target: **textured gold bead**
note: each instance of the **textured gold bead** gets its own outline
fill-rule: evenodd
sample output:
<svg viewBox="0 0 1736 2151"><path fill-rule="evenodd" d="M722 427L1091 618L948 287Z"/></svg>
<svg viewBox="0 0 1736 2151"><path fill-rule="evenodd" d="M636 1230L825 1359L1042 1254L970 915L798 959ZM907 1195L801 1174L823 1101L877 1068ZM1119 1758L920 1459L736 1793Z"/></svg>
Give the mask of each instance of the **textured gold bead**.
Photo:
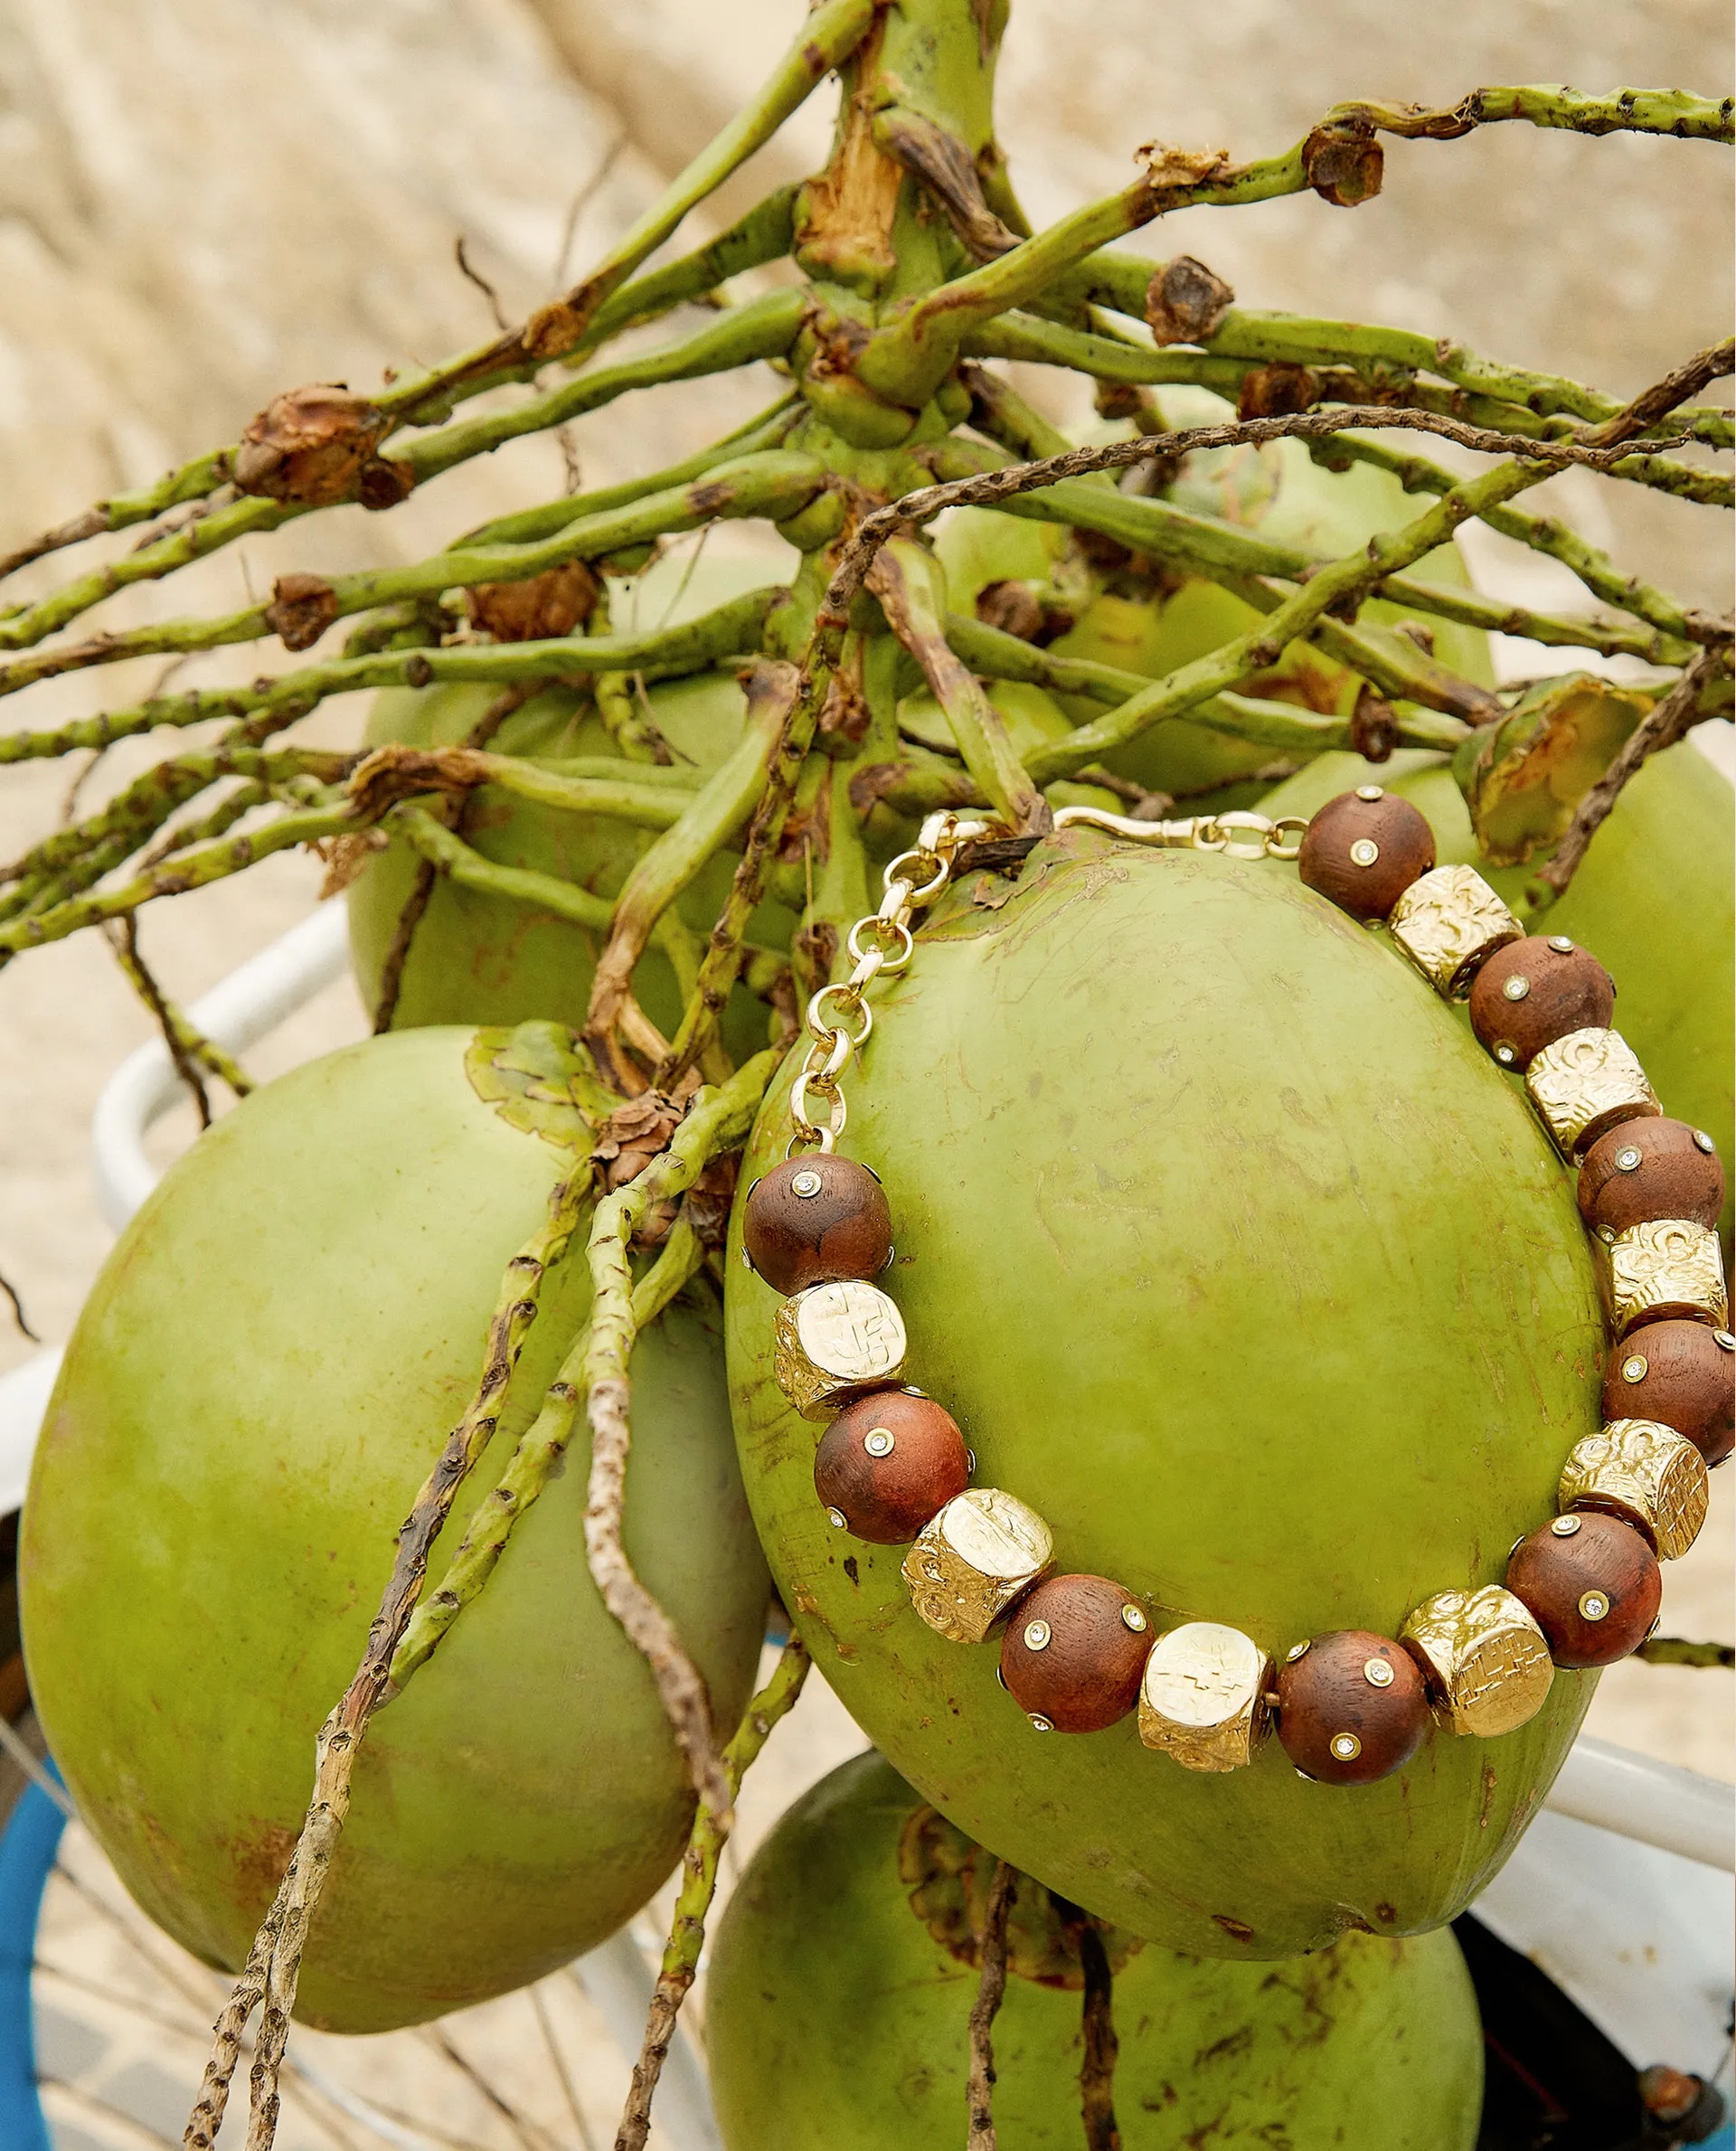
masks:
<svg viewBox="0 0 1736 2151"><path fill-rule="evenodd" d="M1250 1638L1230 1626L1194 1621L1167 1631L1151 1646L1142 1680L1137 1720L1140 1741L1195 1771L1223 1773L1248 1763L1266 1725L1261 1699L1270 1675L1269 1660Z"/></svg>
<svg viewBox="0 0 1736 2151"><path fill-rule="evenodd" d="M1616 1031L1586 1027L1569 1033L1539 1050L1527 1069L1524 1083L1531 1100L1564 1156L1576 1157L1603 1133L1621 1120L1661 1113L1660 1104L1636 1054Z"/></svg>
<svg viewBox="0 0 1736 2151"><path fill-rule="evenodd" d="M1524 1724L1540 1710L1551 1686L1552 1670L1548 1644L1535 1620L1517 1598L1503 1587L1491 1585L1472 1592L1448 1591L1432 1596L1410 1615L1401 1637L1422 1661L1436 1697L1455 1732L1495 1737Z"/></svg>
<svg viewBox="0 0 1736 2151"><path fill-rule="evenodd" d="M1618 1337L1642 1320L1664 1317L1702 1318L1722 1327L1727 1323L1728 1307L1720 1246L1715 1231L1693 1221L1666 1220L1644 1222L1628 1228L1608 1244L1608 1285L1612 1324Z"/></svg>
<svg viewBox="0 0 1736 2151"><path fill-rule="evenodd" d="M1637 1526L1651 1542L1660 1558L1678 1558L1692 1546L1706 1518L1709 1491L1707 1468L1696 1447L1668 1426L1645 1420L1619 1420L1608 1423L1600 1433L1582 1438L1570 1455L1559 1483L1558 1500L1562 1511L1587 1507L1610 1513Z"/></svg>
<svg viewBox="0 0 1736 2151"><path fill-rule="evenodd" d="M1463 997L1475 970L1495 949L1523 936L1523 929L1504 901L1476 870L1463 865L1437 867L1420 876L1399 899L1388 919L1389 932L1406 956L1437 990L1448 998Z"/></svg>
<svg viewBox="0 0 1736 2151"><path fill-rule="evenodd" d="M901 1569L917 1612L930 1627L952 1641L981 1643L999 1616L1052 1565L1052 1536L1042 1517L1017 1498L999 1489L980 1487L956 1496L926 1525L906 1555Z"/></svg>
<svg viewBox="0 0 1736 2151"><path fill-rule="evenodd" d="M878 1288L857 1279L811 1286L782 1302L775 1320L774 1373L779 1386L792 1405L807 1419L822 1419L849 1391L897 1379L907 1350L904 1328L897 1306Z"/></svg>

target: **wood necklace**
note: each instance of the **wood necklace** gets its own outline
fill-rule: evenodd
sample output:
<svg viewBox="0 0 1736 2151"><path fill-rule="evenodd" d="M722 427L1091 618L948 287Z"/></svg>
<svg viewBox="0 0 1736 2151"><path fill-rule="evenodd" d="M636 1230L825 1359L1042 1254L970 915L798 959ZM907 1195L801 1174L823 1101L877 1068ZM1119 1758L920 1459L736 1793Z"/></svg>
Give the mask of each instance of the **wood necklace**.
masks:
<svg viewBox="0 0 1736 2151"><path fill-rule="evenodd" d="M1556 1667L1599 1668L1630 1654L1654 1628L1662 1595L1658 1561L1686 1552L1707 1513L1707 1471L1732 1448L1732 1338L1718 1240L1725 1176L1710 1137L1663 1114L1637 1057L1610 1024L1616 987L1599 962L1564 936L1527 937L1500 897L1471 867L1436 865L1432 832L1417 808L1370 784L1331 800L1307 822L1232 813L1153 824L1073 806L1054 817L1141 843L1296 862L1304 884L1392 940L1439 995L1467 1003L1474 1035L1500 1065L1517 1073L1564 1162L1579 1165L1578 1205L1599 1252L1612 1346L1602 1388L1602 1429L1578 1441L1564 1462L1553 1521L1514 1543L1502 1584L1437 1592L1410 1611L1396 1637L1347 1629L1296 1640L1276 1659L1239 1628L1204 1618L1157 1628L1145 1600L1111 1577L1057 1571L1049 1525L1012 1492L971 1485L976 1464L960 1427L940 1403L901 1382L907 1344L898 1307L873 1281L892 1257L892 1218L878 1176L835 1151L847 1118L841 1073L874 1027L866 988L912 961L912 919L948 886L962 847L1005 835L990 822L939 812L886 871L884 901L850 933L851 975L816 994L806 1014L811 1046L792 1090L789 1155L749 1191L742 1257L784 1299L775 1316L774 1373L788 1401L807 1419L828 1421L815 1455L815 1486L834 1526L870 1544L910 1546L901 1567L916 1614L947 1638L981 1645L1000 1627L998 1679L1038 1732L1094 1733L1137 1710L1140 1740L1196 1771L1232 1770L1273 1732L1301 1774L1331 1784L1369 1783L1403 1766L1434 1726L1489 1738L1521 1726L1542 1707Z"/></svg>

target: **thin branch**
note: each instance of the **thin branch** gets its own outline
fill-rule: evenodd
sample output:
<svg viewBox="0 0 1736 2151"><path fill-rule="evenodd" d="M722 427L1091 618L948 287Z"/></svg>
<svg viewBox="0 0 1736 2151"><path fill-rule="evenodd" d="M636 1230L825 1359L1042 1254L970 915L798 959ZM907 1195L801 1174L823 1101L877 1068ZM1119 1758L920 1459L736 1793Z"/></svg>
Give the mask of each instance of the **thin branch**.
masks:
<svg viewBox="0 0 1736 2151"><path fill-rule="evenodd" d="M731 1807L722 1815L704 1801L698 1807L682 1865L682 1882L643 2039L613 2151L643 2151L648 2134L653 2099L683 2003L693 1983L704 1939L706 1919L715 1890L719 1863L732 1824L732 1804L747 1769L761 1752L772 1729L794 1707L811 1665L799 1636L792 1632L765 1687L754 1696L723 1757L723 1777Z"/></svg>
<svg viewBox="0 0 1736 2151"><path fill-rule="evenodd" d="M983 1929L978 1939L980 1968L978 1987L968 2018L969 2064L967 2092L967 2151L995 2151L997 2139L993 2117L993 2090L995 2080L991 2028L1005 1995L1006 1976L1006 1924L1020 1878L1018 1871L1004 1861L996 1861L989 1892Z"/></svg>
<svg viewBox="0 0 1736 2151"><path fill-rule="evenodd" d="M1099 1924L1080 1908L1051 1892L1067 1940L1080 1958L1083 1980L1080 2093L1086 2151L1120 2151L1121 2138L1114 2110L1112 2081L1119 2047L1113 2022L1113 1977Z"/></svg>
<svg viewBox="0 0 1736 2151"><path fill-rule="evenodd" d="M141 954L136 917L130 914L107 926L105 931L121 967L156 1021L177 1076L191 1095L202 1131L211 1127L212 1118L209 1097L201 1074L184 1039L185 1020L167 1001Z"/></svg>
<svg viewBox="0 0 1736 2151"><path fill-rule="evenodd" d="M1730 1670L1736 1667L1736 1649L1727 1644L1693 1641L1680 1638L1658 1637L1648 1639L1638 1647L1633 1656L1646 1663Z"/></svg>
<svg viewBox="0 0 1736 2151"><path fill-rule="evenodd" d="M42 1341L37 1333L31 1327L19 1293L4 1273L0 1273L0 1292L10 1304L14 1325L21 1334L31 1342L40 1344Z"/></svg>
<svg viewBox="0 0 1736 2151"><path fill-rule="evenodd" d="M478 271L467 258L465 235L461 233L455 238L454 251L457 265L460 272L484 297L488 305L496 328L504 334L507 332L509 325L501 305L496 288Z"/></svg>
<svg viewBox="0 0 1736 2151"><path fill-rule="evenodd" d="M1624 788L1646 759L1679 741L1701 717L1700 693L1720 670L1729 670L1729 657L1705 649L1698 652L1669 692L1661 698L1633 732L1603 774L1582 797L1559 845L1535 878L1547 892L1545 902L1560 897L1569 885L1595 834L1612 811Z"/></svg>

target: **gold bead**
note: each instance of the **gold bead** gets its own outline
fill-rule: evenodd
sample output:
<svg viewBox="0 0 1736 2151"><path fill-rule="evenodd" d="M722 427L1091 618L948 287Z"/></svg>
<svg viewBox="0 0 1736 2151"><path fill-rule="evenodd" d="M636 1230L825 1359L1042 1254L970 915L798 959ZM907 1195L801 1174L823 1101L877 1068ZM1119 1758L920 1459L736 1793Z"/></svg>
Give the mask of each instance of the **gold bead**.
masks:
<svg viewBox="0 0 1736 2151"><path fill-rule="evenodd" d="M950 1640L967 1643L983 1642L996 1619L1052 1565L1053 1550L1051 1531L1039 1514L1015 1497L996 1488L970 1489L954 1498L926 1525L906 1555L901 1569L917 1612L929 1627Z"/></svg>
<svg viewBox="0 0 1736 2151"><path fill-rule="evenodd" d="M1140 1741L1192 1769L1222 1774L1249 1762L1266 1729L1261 1700L1271 1671L1267 1656L1251 1639L1233 1627L1212 1622L1191 1622L1167 1631L1151 1646L1142 1680L1137 1718Z"/></svg>
<svg viewBox="0 0 1736 2151"><path fill-rule="evenodd" d="M1467 865L1439 866L1423 874L1401 895L1388 920L1389 930L1397 945L1436 989L1448 998L1462 997L1477 967L1497 948L1522 938L1523 930L1511 910L1484 879Z"/></svg>
<svg viewBox="0 0 1736 2151"><path fill-rule="evenodd" d="M878 1288L857 1279L811 1286L782 1302L775 1320L774 1374L787 1399L805 1418L822 1419L854 1388L896 1380L907 1351L904 1327L897 1306Z"/></svg>
<svg viewBox="0 0 1736 2151"><path fill-rule="evenodd" d="M1553 1673L1547 1643L1537 1623L1518 1599L1501 1586L1492 1585L1475 1591L1437 1593L1414 1610L1404 1624L1401 1637L1422 1659L1436 1697L1455 1732L1494 1737L1519 1727L1534 1716L1547 1696Z"/></svg>
<svg viewBox="0 0 1736 2151"><path fill-rule="evenodd" d="M1563 1156L1573 1158L1618 1119L1658 1115L1662 1109L1637 1055L1616 1031L1590 1026L1572 1032L1543 1047L1532 1061L1524 1076L1528 1095Z"/></svg>
<svg viewBox="0 0 1736 2151"><path fill-rule="evenodd" d="M1706 1517L1709 1491L1707 1467L1696 1448L1670 1427L1648 1420L1628 1419L1610 1421L1600 1433L1583 1438L1570 1454L1557 1490L1561 1509L1581 1508L1605 1511L1636 1525L1653 1544L1660 1558L1677 1558L1693 1545Z"/></svg>
<svg viewBox="0 0 1736 2151"><path fill-rule="evenodd" d="M1642 1222L1628 1228L1608 1243L1608 1286L1612 1323L1618 1337L1644 1316L1662 1314L1705 1319L1721 1326L1727 1320L1728 1307L1719 1241L1715 1231L1692 1221L1668 1220Z"/></svg>

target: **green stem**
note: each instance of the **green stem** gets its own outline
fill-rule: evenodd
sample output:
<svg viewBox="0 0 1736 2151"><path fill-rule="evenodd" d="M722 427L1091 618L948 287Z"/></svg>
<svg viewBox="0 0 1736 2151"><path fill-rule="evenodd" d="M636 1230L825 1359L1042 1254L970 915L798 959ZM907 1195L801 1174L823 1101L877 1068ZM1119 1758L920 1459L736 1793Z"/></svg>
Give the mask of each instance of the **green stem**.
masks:
<svg viewBox="0 0 1736 2151"><path fill-rule="evenodd" d="M363 825L349 805L290 813L256 831L184 852L114 891L76 898L0 927L0 967L20 950L59 939L104 920L120 917L157 898L182 894L236 873L278 851L352 831Z"/></svg>
<svg viewBox="0 0 1736 2151"><path fill-rule="evenodd" d="M594 271L564 296L533 314L524 326L398 387L382 407L409 411L443 403L458 387L505 378L571 352L593 327L604 304L700 202L706 198L801 106L822 78L848 57L873 21L877 0L822 0L768 81L627 233Z"/></svg>
<svg viewBox="0 0 1736 2151"><path fill-rule="evenodd" d="M641 2151L648 2134L652 2099L682 2004L696 1976L722 1854L732 1825L731 1810L700 1802L682 1863L682 1879L637 2062L635 2066L617 2145L617 2151ZM792 1633L766 1685L753 1697L723 1756L722 1781L731 1807L747 1770L760 1754L773 1728L788 1713L800 1693L811 1662L798 1635Z"/></svg>
<svg viewBox="0 0 1736 2151"><path fill-rule="evenodd" d="M1693 643L1714 641L1728 633L1728 627L1639 578L1624 574L1609 556L1553 517L1536 516L1514 508L1495 508L1484 518L1491 530L1562 561L1594 596L1643 619L1672 640L1659 646L1659 664L1685 664ZM1315 448L1316 458L1330 469L1346 460L1363 461L1397 477L1408 492L1446 493L1455 482L1453 474L1430 460L1354 434L1344 434Z"/></svg>
<svg viewBox="0 0 1736 2151"><path fill-rule="evenodd" d="M608 901L561 877L533 870L508 866L487 859L426 808L406 804L393 810L389 825L417 854L458 884L509 901L537 909L599 934L608 931L612 909Z"/></svg>
<svg viewBox="0 0 1736 2151"><path fill-rule="evenodd" d="M763 895L769 865L817 726L843 637L842 625L821 620L813 631L807 660L799 675L791 674L783 684L784 716L743 849L722 912L713 926L694 991L687 998L675 1039L657 1071L658 1084L666 1090L707 1050L741 967L749 923Z"/></svg>
<svg viewBox="0 0 1736 2151"><path fill-rule="evenodd" d="M1420 517L1396 532L1372 538L1363 551L1320 570L1254 630L1162 679L1106 717L1078 730L1069 740L1039 746L1026 759L1038 783L1069 774L1086 763L1126 745L1154 722L1188 713L1239 681L1277 662L1286 644L1308 631L1335 607L1343 608L1372 593L1393 574L1448 541L1458 525L1548 476L1546 467L1510 462L1459 486Z"/></svg>
<svg viewBox="0 0 1736 2151"><path fill-rule="evenodd" d="M475 1601L495 1571L518 1524L539 1497L568 1449L576 1420L590 1333L587 1326L566 1354L535 1420L522 1436L496 1486L479 1503L438 1588L419 1604L392 1662L391 1680L399 1688L428 1660L465 1608ZM633 1291L632 1314L637 1334L641 1334L703 1264L705 1250L684 1214L678 1219L655 1264Z"/></svg>
<svg viewBox="0 0 1736 2151"><path fill-rule="evenodd" d="M587 1246L593 1295L581 1381L592 1440L585 1522L588 1564L605 1604L649 1665L669 1723L699 1796L724 1820L732 1815L732 1796L717 1753L705 1684L666 1614L634 1572L622 1543L626 1469L631 1443L628 1361L637 1333L627 1248L652 1203L686 1192L712 1156L744 1138L779 1057L769 1051L755 1056L721 1090L702 1090L664 1151L630 1184L598 1203Z"/></svg>
<svg viewBox="0 0 1736 2151"><path fill-rule="evenodd" d="M869 577L869 586L880 599L895 634L920 665L929 686L946 715L967 769L1000 818L1021 834L1040 833L1049 825L1049 812L1013 748L1004 721L976 680L948 646L945 637L946 598L944 571L931 552L913 539L892 539L881 550Z"/></svg>
<svg viewBox="0 0 1736 2151"><path fill-rule="evenodd" d="M752 815L765 788L783 722L785 706L778 687L783 669L761 663L750 687L747 722L739 743L676 819L635 864L614 904L609 939L595 971L587 1021L587 1033L607 1040L614 1031L630 995L630 980L657 920L703 868Z"/></svg>
<svg viewBox="0 0 1736 2151"><path fill-rule="evenodd" d="M1685 1665L1701 1668L1731 1669L1736 1666L1736 1650L1727 1644L1700 1642L1671 1637L1656 1637L1641 1643L1634 1656L1649 1664Z"/></svg>
<svg viewBox="0 0 1736 2151"><path fill-rule="evenodd" d="M513 439L554 427L610 403L626 393L678 381L711 375L784 354L797 334L806 301L800 290L784 288L742 307L731 309L691 336L593 372L542 396L414 438L388 459L403 463L420 485L459 464L495 449Z"/></svg>

